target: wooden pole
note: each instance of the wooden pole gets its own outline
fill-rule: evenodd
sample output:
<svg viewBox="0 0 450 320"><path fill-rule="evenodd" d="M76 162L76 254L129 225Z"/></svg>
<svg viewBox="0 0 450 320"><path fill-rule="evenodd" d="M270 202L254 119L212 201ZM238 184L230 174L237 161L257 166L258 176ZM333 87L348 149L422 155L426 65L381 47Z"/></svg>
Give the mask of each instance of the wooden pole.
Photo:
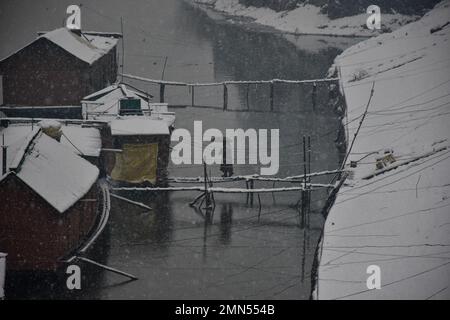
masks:
<svg viewBox="0 0 450 320"><path fill-rule="evenodd" d="M121 25L122 41L121 39L122 47L121 71L122 69L121 77L121 81L123 82L124 64L125 48L124 39L123 22L123 17L121 17L120 22L121 20Z"/></svg>
<svg viewBox="0 0 450 320"><path fill-rule="evenodd" d="M310 176L311 168L311 138L312 137L308 136L308 181L307 201L307 225L309 229L310 221L311 201L311 195L310 184L311 180Z"/></svg>
<svg viewBox="0 0 450 320"><path fill-rule="evenodd" d="M160 86L160 103L164 103L165 101L165 84L161 83Z"/></svg>
<svg viewBox="0 0 450 320"><path fill-rule="evenodd" d="M209 208L210 208L211 205L210 200L210 196L208 190L207 175L207 171L206 164L207 163L203 162L204 168L204 181L205 193L206 207Z"/></svg>
<svg viewBox="0 0 450 320"><path fill-rule="evenodd" d="M262 206L261 203L260 194L259 193L257 194L258 198L259 210L260 213L261 211Z"/></svg>
<svg viewBox="0 0 450 320"><path fill-rule="evenodd" d="M246 201L247 206L249 203L249 199L250 193L247 192ZM249 182L250 181L246 180L246 188L248 191L249 187Z"/></svg>
<svg viewBox="0 0 450 320"><path fill-rule="evenodd" d="M305 278L306 259L306 229L304 229L303 232L303 245L302 252L303 250L302 259L302 269L301 282L304 282Z"/></svg>
<svg viewBox="0 0 450 320"><path fill-rule="evenodd" d="M253 207L254 201L254 195L252 192L250 195L250 199L251 207ZM250 187L253 191L254 187L254 180L250 180Z"/></svg>
<svg viewBox="0 0 450 320"><path fill-rule="evenodd" d="M165 58L163 68L161 77L161 81L163 81L164 80L165 72L166 67L168 59L168 56L165 56Z"/></svg>
<svg viewBox="0 0 450 320"><path fill-rule="evenodd" d="M272 81L270 84L270 110L273 111L274 109L274 84Z"/></svg>
<svg viewBox="0 0 450 320"><path fill-rule="evenodd" d="M307 197L306 199L307 194L306 190L307 184L307 169L306 150L306 138L307 137L303 136L303 156L304 176L303 180L304 184L304 189L302 192L302 224L303 228L305 226L306 214L306 205Z"/></svg>
<svg viewBox="0 0 450 320"><path fill-rule="evenodd" d="M124 197L111 193L110 194L111 196L115 198L123 201L148 210L152 210L152 208L142 203L134 201Z"/></svg>
<svg viewBox="0 0 450 320"><path fill-rule="evenodd" d="M88 258L80 257L76 256L77 259L96 266L111 272L122 275L129 278L133 280L137 280L139 279L135 276L124 272L117 269L112 268L97 262L89 259Z"/></svg>
<svg viewBox="0 0 450 320"><path fill-rule="evenodd" d="M194 88L195 88L194 86L190 86L191 90L191 106L193 107L195 104L195 93Z"/></svg>
<svg viewBox="0 0 450 320"><path fill-rule="evenodd" d="M258 201L259 205L258 214L258 223L260 220L261 210L262 208L260 196L259 192L257 195L258 195Z"/></svg>
<svg viewBox="0 0 450 320"><path fill-rule="evenodd" d="M276 201L275 199L275 195L272 191L272 195L273 203L274 205ZM273 182L272 187L274 190L276 182L274 180Z"/></svg>
<svg viewBox="0 0 450 320"><path fill-rule="evenodd" d="M250 84L247 84L246 87L246 107L248 111L250 108L249 102L249 98Z"/></svg>
<svg viewBox="0 0 450 320"><path fill-rule="evenodd" d="M223 109L224 111L227 110L228 106L228 89L226 84L224 84L223 87Z"/></svg>
<svg viewBox="0 0 450 320"><path fill-rule="evenodd" d="M312 105L314 111L316 107L317 88L317 85L314 81L313 85L312 98Z"/></svg>

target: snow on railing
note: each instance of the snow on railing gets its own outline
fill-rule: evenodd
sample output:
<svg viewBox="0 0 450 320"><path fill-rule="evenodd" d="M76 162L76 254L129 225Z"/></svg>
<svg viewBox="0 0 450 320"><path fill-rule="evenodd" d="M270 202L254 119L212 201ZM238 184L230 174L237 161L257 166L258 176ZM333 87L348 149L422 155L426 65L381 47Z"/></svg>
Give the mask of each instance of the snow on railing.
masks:
<svg viewBox="0 0 450 320"><path fill-rule="evenodd" d="M201 83L191 83L175 81L170 81L153 79L127 74L119 74L126 78L152 83L176 86L204 87L209 86L234 85L245 84L272 84L276 83L297 84L310 84L324 82L334 82L340 80L337 77L333 78L311 79L305 80L272 79L270 80L230 80L221 82Z"/></svg>
<svg viewBox="0 0 450 320"><path fill-rule="evenodd" d="M278 192L301 191L310 191L322 188L333 188L336 186L329 184L307 184L306 189L304 186L298 187L267 188L252 189L242 188L230 188L212 187L208 187L207 190L202 186L178 187L112 187L111 190L118 191L154 191L152 192L161 191L197 191L206 192L204 191L219 193L273 193Z"/></svg>

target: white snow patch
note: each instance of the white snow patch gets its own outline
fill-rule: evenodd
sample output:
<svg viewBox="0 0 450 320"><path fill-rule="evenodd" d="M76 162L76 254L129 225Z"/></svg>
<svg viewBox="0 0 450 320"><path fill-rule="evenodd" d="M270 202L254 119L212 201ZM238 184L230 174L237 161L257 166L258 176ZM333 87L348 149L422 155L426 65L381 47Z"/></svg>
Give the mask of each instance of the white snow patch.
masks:
<svg viewBox="0 0 450 320"><path fill-rule="evenodd" d="M111 127L111 133L113 136L134 135L169 135L169 131L168 126L166 122L162 120L157 120L141 117L130 117L125 119L119 119L111 121L110 125Z"/></svg>
<svg viewBox="0 0 450 320"><path fill-rule="evenodd" d="M63 126L62 129L63 134L60 142L65 145L72 149L76 154L84 156L95 157L99 157L100 155L102 144L100 133L99 129L93 128L85 128L78 126Z"/></svg>
<svg viewBox="0 0 450 320"><path fill-rule="evenodd" d="M112 37L85 35L80 36L72 32L65 28L60 28L42 35L41 37L48 39L63 49L80 59L89 64L93 63L107 53L117 45L118 40Z"/></svg>
<svg viewBox="0 0 450 320"><path fill-rule="evenodd" d="M349 161L358 161L358 166L353 169L351 177L340 191L326 222L316 292L318 299L450 299L450 236L450 126L450 58L450 29L447 24L450 20L450 1L446 0L438 5L421 19L394 32L370 39L348 49L335 60L336 67L340 69L342 87L346 100L349 115L342 120L348 129L348 138L352 139L369 99L372 83L375 82L374 94L365 119L350 154ZM367 276L366 270L369 265L378 265L381 269L381 290L369 290L366 285ZM384 150L392 150L396 162L386 164L385 170L376 170L376 160L386 155ZM375 173L382 173L370 179L362 179Z"/></svg>
<svg viewBox="0 0 450 320"><path fill-rule="evenodd" d="M284 32L299 34L330 35L339 36L371 36L378 35L379 31L367 29L366 22L368 15L364 13L358 15L336 19L330 19L327 15L321 13L319 7L307 4L298 7L292 10L277 12L268 8L247 7L239 3L238 0L190 0L194 2L209 5L214 9L225 13L232 16L251 18L255 23L271 27ZM382 14L382 26L387 27L394 30L409 22L418 18L399 14Z"/></svg>
<svg viewBox="0 0 450 320"><path fill-rule="evenodd" d="M22 163L15 174L24 182L58 211L62 214L84 196L91 188L96 181L99 174L98 168L92 165L87 161L78 156L72 152L65 146L59 143L41 132L31 143L25 155Z"/></svg>

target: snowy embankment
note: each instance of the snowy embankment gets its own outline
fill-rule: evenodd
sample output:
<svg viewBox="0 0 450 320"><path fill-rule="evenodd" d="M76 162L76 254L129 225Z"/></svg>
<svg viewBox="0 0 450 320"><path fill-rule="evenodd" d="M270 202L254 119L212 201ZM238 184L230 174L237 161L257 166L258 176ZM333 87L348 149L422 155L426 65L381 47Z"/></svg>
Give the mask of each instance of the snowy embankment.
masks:
<svg viewBox="0 0 450 320"><path fill-rule="evenodd" d="M352 172L340 191L326 221L319 258L318 276L314 296L319 299L450 299L450 58L450 1L444 1L418 21L412 23L392 33L369 39L348 49L335 60L335 66L341 76L341 86L346 99L347 113L343 120L346 129L349 148L367 106L367 112L348 159L347 166ZM371 265L379 266L381 273L381 289L368 289L366 282L369 276L366 269ZM357 168L350 168L349 161L357 161ZM370 92L375 82L372 99Z"/></svg>
<svg viewBox="0 0 450 320"><path fill-rule="evenodd" d="M195 3L208 5L217 11L236 17L249 18L255 23L276 29L285 33L317 35L350 36L361 36L365 37L370 36L377 35L379 31L372 31L367 28L366 21L369 16L365 13L353 16L336 19L331 19L326 15L320 12L321 8L313 5L303 5L293 10L277 12L268 8L247 7L239 3L239 0L187 0ZM407 23L416 20L417 16L409 16L398 14L382 14L382 28L385 30L394 30Z"/></svg>

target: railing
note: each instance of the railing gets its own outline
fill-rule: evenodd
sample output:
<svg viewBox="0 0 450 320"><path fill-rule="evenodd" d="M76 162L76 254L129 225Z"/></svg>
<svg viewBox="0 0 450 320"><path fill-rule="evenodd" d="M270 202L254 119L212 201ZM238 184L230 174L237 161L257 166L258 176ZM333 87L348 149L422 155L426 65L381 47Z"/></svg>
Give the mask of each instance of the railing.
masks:
<svg viewBox="0 0 450 320"><path fill-rule="evenodd" d="M274 111L275 89L275 84L290 84L294 85L299 84L308 84L313 86L312 98L313 102L313 107L315 107L315 98L317 91L317 84L324 83L337 82L340 78L325 78L321 79L299 80L274 79L268 80L258 80L238 81L232 80L228 81L205 83L191 83L175 81L168 81L152 79L128 74L119 74L124 78L145 82L157 85L159 85L160 102L164 104L165 98L166 86L183 87L189 87L191 101L190 106L193 107L200 107L196 104L195 97L195 88L206 87L223 87L223 103L222 107L223 111L228 110L229 94L229 86L234 85L244 85L246 89L246 98L247 110L249 105L248 98L249 85L269 85L269 99L270 111Z"/></svg>

